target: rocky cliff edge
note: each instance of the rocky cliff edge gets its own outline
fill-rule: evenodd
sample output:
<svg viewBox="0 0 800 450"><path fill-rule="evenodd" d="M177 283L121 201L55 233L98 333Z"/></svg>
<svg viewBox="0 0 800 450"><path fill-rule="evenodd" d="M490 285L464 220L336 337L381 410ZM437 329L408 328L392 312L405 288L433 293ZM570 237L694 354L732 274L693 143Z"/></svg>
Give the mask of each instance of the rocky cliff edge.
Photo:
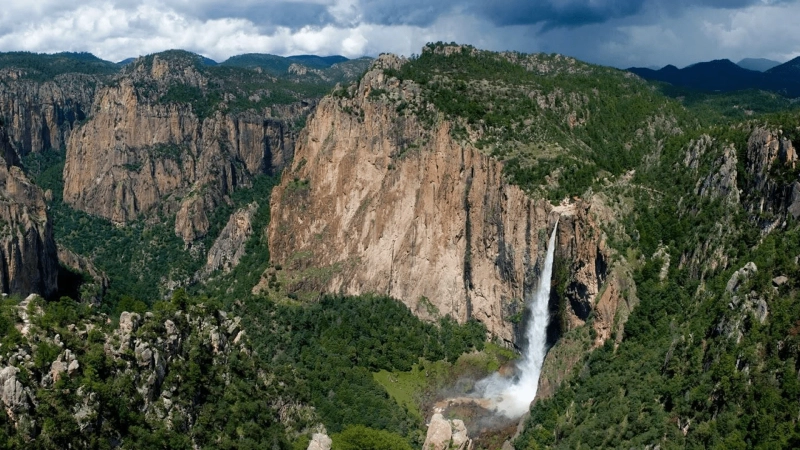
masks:
<svg viewBox="0 0 800 450"><path fill-rule="evenodd" d="M393 99L433 110L422 98L419 85L387 76L384 69L399 67L405 61L392 55L382 55L358 84L322 100L299 139L293 163L272 195L269 243L274 266L281 266L290 292L385 293L401 300L418 315L429 320L446 314L461 322L474 318L484 323L491 334L512 345L521 337L524 303L535 291L549 232L560 215L559 257L569 260L571 303L574 307L572 324L583 323L606 276L606 257L600 229L588 218L588 205L555 208L544 200L531 198L519 188L504 181L502 164L463 142L456 142L450 134L451 123L441 118L431 127L419 122L408 110L398 112Z"/></svg>

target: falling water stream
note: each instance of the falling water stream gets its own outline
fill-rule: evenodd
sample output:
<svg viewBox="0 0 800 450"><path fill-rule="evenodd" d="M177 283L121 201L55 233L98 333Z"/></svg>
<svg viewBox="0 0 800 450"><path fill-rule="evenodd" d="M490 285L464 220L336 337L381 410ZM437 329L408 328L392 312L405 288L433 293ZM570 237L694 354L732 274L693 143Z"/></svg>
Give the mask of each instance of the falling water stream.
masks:
<svg viewBox="0 0 800 450"><path fill-rule="evenodd" d="M558 220L555 225L548 242L547 252L538 287L533 298L529 300L530 316L526 334L527 346L521 360L517 364L515 378L506 378L497 373L479 382L476 387L485 399L489 400L499 413L510 418L517 418L527 412L536 394L543 361L546 354L547 327L549 323L549 303L556 232Z"/></svg>

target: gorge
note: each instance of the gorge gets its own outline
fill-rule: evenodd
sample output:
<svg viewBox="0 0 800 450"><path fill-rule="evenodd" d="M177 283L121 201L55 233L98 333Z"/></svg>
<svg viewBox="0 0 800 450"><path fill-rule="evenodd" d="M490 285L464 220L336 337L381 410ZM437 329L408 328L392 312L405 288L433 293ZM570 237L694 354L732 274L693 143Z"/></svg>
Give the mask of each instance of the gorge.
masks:
<svg viewBox="0 0 800 450"><path fill-rule="evenodd" d="M707 93L702 99L679 97L630 73L557 55L488 52L464 45L436 43L410 58L384 54L371 61L342 61L321 69L267 55L243 55L217 67L188 52L171 51L140 58L123 67L67 65L73 72L42 72L35 55L9 56L0 71L1 214L0 283L0 442L12 448L147 448L167 445L172 448L384 449L641 447L792 446L799 441L796 399L800 388L797 283L800 272L800 173L797 168L800 115L788 101L742 120L741 110L762 111L761 93Z"/></svg>

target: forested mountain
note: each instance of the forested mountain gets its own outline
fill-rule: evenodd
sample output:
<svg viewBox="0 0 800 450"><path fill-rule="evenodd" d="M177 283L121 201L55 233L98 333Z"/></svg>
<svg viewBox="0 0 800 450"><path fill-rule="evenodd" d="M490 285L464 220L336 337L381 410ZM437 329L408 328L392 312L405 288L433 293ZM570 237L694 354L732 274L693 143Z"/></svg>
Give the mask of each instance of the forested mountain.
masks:
<svg viewBox="0 0 800 450"><path fill-rule="evenodd" d="M118 448L445 449L797 447L800 374L798 287L800 234L800 111L782 95L762 91L702 92L646 81L635 74L556 55L487 52L470 46L436 43L409 59L386 54L373 61L299 56L243 55L214 66L183 50L149 55L112 70L89 55L8 55L0 73L0 108L5 126L3 204L5 218L0 315L0 448ZM514 377L517 354L527 347L531 297L539 284L551 285L545 361L530 416L506 418L479 394L480 381L494 372ZM761 74L724 62L672 71L704 87L719 69L749 77L791 77L791 62ZM11 255L57 280L42 287L13 282ZM557 225L552 280L542 280L548 236Z"/></svg>
<svg viewBox="0 0 800 450"><path fill-rule="evenodd" d="M239 67L260 70L278 76L290 74L300 77L306 81L329 82L349 82L365 71L373 59L366 57L351 60L339 55L323 57L312 55L300 55L285 57L268 54L244 54L232 57L221 63L222 66Z"/></svg>
<svg viewBox="0 0 800 450"><path fill-rule="evenodd" d="M736 63L741 67L746 69L764 72L768 70L781 64L780 62L774 61L769 59L761 58L745 58Z"/></svg>
<svg viewBox="0 0 800 450"><path fill-rule="evenodd" d="M633 68L627 69L645 79L665 82L677 86L706 91L720 91L724 92L751 89L757 89L775 92L790 98L800 97L800 82L796 77L798 62L797 58L784 64L776 65L766 70L751 69L726 59L694 64L682 69L669 65L657 70L646 68Z"/></svg>

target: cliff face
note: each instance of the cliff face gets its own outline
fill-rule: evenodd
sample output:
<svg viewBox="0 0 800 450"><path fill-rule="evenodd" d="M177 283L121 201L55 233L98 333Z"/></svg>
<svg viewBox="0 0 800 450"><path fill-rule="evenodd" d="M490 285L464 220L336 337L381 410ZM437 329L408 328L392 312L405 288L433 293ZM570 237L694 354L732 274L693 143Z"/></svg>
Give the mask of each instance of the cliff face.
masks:
<svg viewBox="0 0 800 450"><path fill-rule="evenodd" d="M759 217L759 224L763 230L769 231L783 223L789 215L795 219L800 218L800 182L797 178L796 166L798 158L797 151L792 141L779 130L756 128L749 136L747 147L745 166L748 176L746 185L741 187L745 190L744 206L748 213Z"/></svg>
<svg viewBox="0 0 800 450"><path fill-rule="evenodd" d="M51 148L58 149L65 147L71 133L78 122L85 119L100 80L94 76L82 74L61 74L50 81L40 82L28 79L24 69L1 69L0 74L0 117L4 120L10 140L21 156L34 152L40 152Z"/></svg>
<svg viewBox="0 0 800 450"><path fill-rule="evenodd" d="M48 215L44 195L41 190L27 179L19 167L11 165L4 159L0 158L0 293L27 295L33 293L48 297L54 294L57 289L58 262L51 224ZM0 155L14 155L4 128L0 127Z"/></svg>
<svg viewBox="0 0 800 450"><path fill-rule="evenodd" d="M207 256L206 264L199 272L197 276L201 279L207 278L214 271L220 269L226 274L238 265L245 252L247 241L253 233L252 220L259 206L255 201L232 214L227 223L210 249Z"/></svg>
<svg viewBox="0 0 800 450"><path fill-rule="evenodd" d="M535 291L548 235L558 215L564 215L559 226L559 257L568 258L573 315L585 320L606 272L600 231L573 207L553 208L547 201L531 199L522 190L505 182L501 163L452 138L448 121L441 121L431 129L423 127L413 115L399 115L393 105L374 99L373 90L388 91L412 102L419 91L415 84L386 78L382 68L400 63L392 57L381 57L363 79L352 96L323 98L299 140L294 163L272 195L269 241L273 262L288 272L288 290L354 293L381 292L400 299L418 315L429 320L447 314L461 322L473 317L486 325L489 332L510 344L519 342L522 332L520 320L525 300Z"/></svg>
<svg viewBox="0 0 800 450"><path fill-rule="evenodd" d="M176 214L175 232L187 242L203 236L209 227L207 214L237 187L249 185L254 174L273 173L283 168L292 158L294 136L285 118L300 117L314 105L305 103L273 109L284 119L274 118L254 112L234 114L217 111L205 118L190 101L162 101L174 86L203 91L210 80L190 65L157 57L149 65L140 63L123 75L115 85L99 90L91 110L91 119L75 132L68 145L64 176L64 199L70 206L122 224L157 210L167 215Z"/></svg>

